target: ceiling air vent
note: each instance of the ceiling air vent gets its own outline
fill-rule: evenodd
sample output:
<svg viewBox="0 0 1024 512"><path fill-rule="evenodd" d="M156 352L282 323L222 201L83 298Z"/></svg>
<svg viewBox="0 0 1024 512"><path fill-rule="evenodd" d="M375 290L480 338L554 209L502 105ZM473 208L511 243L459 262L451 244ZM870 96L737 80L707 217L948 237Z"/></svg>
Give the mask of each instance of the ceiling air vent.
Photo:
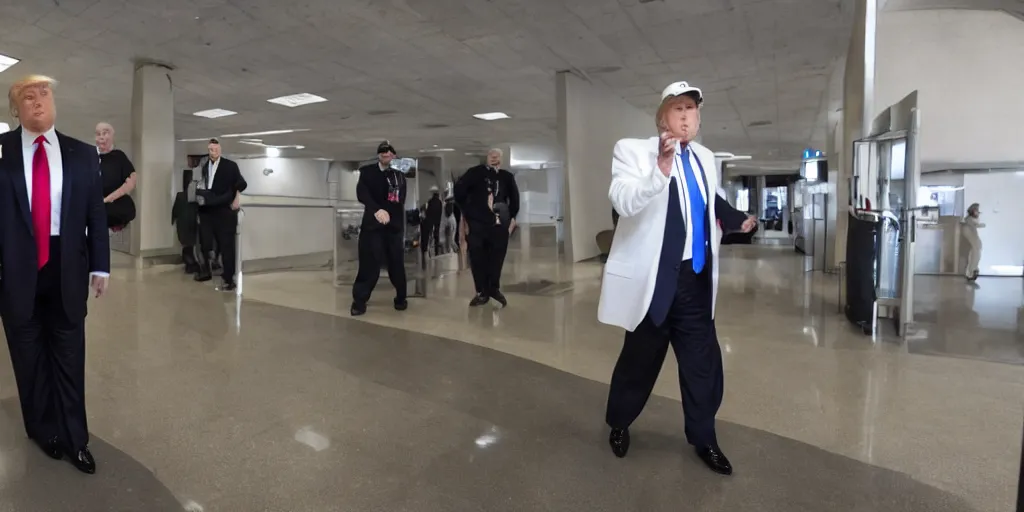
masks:
<svg viewBox="0 0 1024 512"><path fill-rule="evenodd" d="M420 126L425 129L435 129L446 128L450 126L448 124L436 123L427 123Z"/></svg>
<svg viewBox="0 0 1024 512"><path fill-rule="evenodd" d="M768 126L772 124L772 121L764 120L760 121L755 121L748 124L748 127L759 127Z"/></svg>
<svg viewBox="0 0 1024 512"><path fill-rule="evenodd" d="M370 116L380 116L397 114L397 111L393 110L371 110L366 113Z"/></svg>

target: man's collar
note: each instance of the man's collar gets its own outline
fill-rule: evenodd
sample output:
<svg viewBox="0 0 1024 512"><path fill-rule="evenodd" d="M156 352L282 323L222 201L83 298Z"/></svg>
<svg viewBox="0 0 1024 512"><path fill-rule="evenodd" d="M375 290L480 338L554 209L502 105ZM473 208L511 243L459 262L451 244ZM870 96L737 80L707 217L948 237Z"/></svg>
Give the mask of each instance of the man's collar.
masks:
<svg viewBox="0 0 1024 512"><path fill-rule="evenodd" d="M378 162L378 166L379 170L384 171L385 171L391 168L391 166L390 165L386 165L379 161Z"/></svg>
<svg viewBox="0 0 1024 512"><path fill-rule="evenodd" d="M220 158L215 159L211 158L208 157L208 161L212 164L218 164L220 159Z"/></svg>
<svg viewBox="0 0 1024 512"><path fill-rule="evenodd" d="M22 137L23 147L28 147L34 144L36 139L41 135L44 135L47 141L51 144L55 143L57 138L55 127L51 126L48 130L42 133L32 132L23 125L22 126Z"/></svg>

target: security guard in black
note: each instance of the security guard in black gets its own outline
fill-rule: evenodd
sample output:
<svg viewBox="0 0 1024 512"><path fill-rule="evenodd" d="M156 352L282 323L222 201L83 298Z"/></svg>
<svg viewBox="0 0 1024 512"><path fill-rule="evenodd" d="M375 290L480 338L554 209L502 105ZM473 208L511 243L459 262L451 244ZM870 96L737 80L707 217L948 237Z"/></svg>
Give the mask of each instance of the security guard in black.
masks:
<svg viewBox="0 0 1024 512"><path fill-rule="evenodd" d="M354 317L366 313L366 306L379 278L381 266L386 266L389 278L395 289L394 308L400 311L407 309L407 284L404 263L404 206L406 198L406 179L403 173L391 167L391 162L396 156L396 152L389 142L385 141L378 146L378 162L361 167L357 185L357 199L365 208L358 243L358 270L353 289L353 304L350 312Z"/></svg>

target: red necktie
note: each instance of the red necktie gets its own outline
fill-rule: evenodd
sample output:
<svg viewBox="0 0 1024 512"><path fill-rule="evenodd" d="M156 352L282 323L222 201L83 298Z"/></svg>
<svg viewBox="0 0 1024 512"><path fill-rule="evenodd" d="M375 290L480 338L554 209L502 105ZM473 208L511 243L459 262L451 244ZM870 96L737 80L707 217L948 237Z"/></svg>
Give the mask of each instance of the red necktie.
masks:
<svg viewBox="0 0 1024 512"><path fill-rule="evenodd" d="M49 254L51 219L50 170L47 154L44 145L49 142L41 134L36 140L37 147L33 157L32 174L32 188L31 209L39 269L43 268L49 260Z"/></svg>

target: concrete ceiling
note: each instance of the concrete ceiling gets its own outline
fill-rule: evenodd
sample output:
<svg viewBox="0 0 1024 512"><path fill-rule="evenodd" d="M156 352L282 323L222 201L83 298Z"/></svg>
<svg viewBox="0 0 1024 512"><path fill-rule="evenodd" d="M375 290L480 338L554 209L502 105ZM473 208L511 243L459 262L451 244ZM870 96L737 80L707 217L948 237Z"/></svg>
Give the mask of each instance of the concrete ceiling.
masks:
<svg viewBox="0 0 1024 512"><path fill-rule="evenodd" d="M704 141L714 149L749 155L769 166L793 162L805 146L824 147L823 115L831 69L848 42L851 17L850 0L451 0L181 0L0 0L0 53L23 60L0 77L4 90L19 76L36 72L52 75L62 83L58 93L59 128L91 141L93 124L104 119L119 127L121 144L128 144L133 59L149 58L174 64L177 138L199 138L223 134L285 129L309 129L301 133L262 137L268 143L306 145L306 149L293 155L354 159L370 157L377 142L388 137L407 157L435 145L472 153L496 144L553 142L555 137L554 73L571 69L614 90L634 105L653 112L663 85L681 78L705 88ZM329 102L291 109L267 103L268 98L301 92L323 95ZM237 111L239 115L211 120L190 115L213 107ZM475 121L473 113L504 111L513 119L494 122Z"/></svg>

